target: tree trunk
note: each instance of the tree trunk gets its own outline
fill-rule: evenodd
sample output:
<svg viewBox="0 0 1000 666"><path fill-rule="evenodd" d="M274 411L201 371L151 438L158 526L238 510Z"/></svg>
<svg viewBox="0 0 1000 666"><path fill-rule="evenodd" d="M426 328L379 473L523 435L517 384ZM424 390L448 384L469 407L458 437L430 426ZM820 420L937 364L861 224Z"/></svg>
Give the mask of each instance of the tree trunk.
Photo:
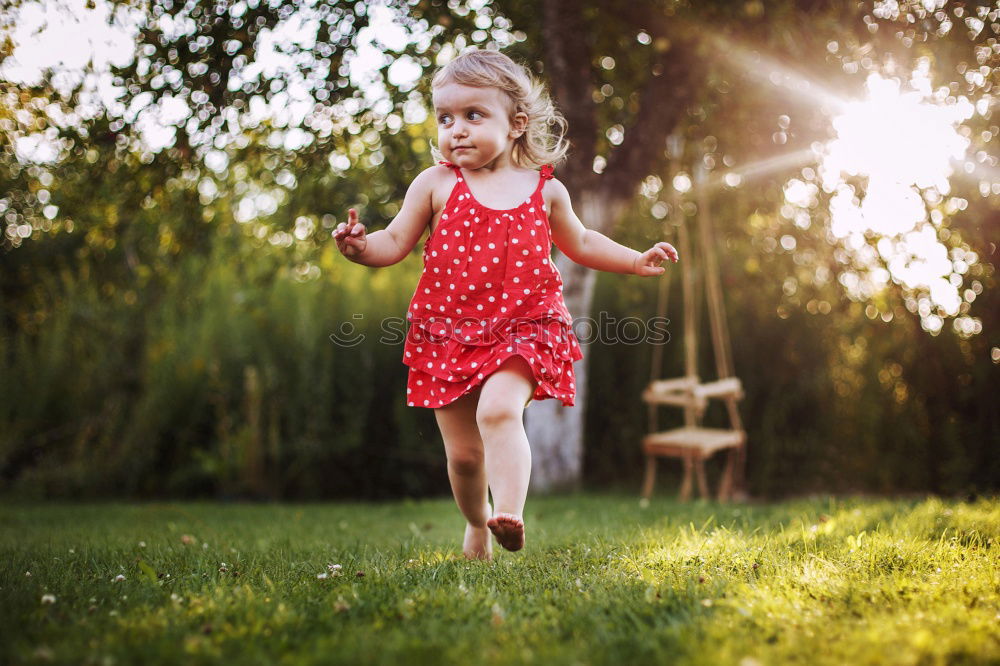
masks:
<svg viewBox="0 0 1000 666"><path fill-rule="evenodd" d="M697 33L680 26L677 31L670 32L676 16L668 16L649 3L620 3L619 17L631 22L636 31L648 30L654 39L666 45L649 52L645 80L635 91L639 101L638 110L621 143L608 153L605 171L599 175L592 170L602 123L600 110L592 95L599 81L594 75L593 33L607 27L592 20L572 0L546 0L542 3L543 43L546 76L557 104L569 123L567 135L571 148L569 159L556 173L572 195L578 215L585 226L610 237L642 179L666 164L666 137L687 118L687 108L703 78L696 52ZM575 407L565 408L553 398L531 405L526 412L526 428L533 455L531 489L541 492L579 488L583 476L584 414L588 383L587 360L589 345L581 344L585 358L575 364L576 392ZM558 254L555 263L563 277L566 306L576 321L590 316L596 273Z"/></svg>
<svg viewBox="0 0 1000 666"><path fill-rule="evenodd" d="M531 491L542 492L577 490L582 482L585 409L588 381L589 338L598 330L596 325L588 326L584 323L578 329L583 337L581 344L584 358L574 364L576 391L575 406L566 408L555 398L533 403L526 411L526 430L532 451ZM575 323L582 322L590 318L593 295L597 272L571 261L561 253L557 253L555 264L563 279L564 300ZM584 194L577 212L586 227L604 232L611 228L624 208L624 203L610 201L608 197L595 194Z"/></svg>

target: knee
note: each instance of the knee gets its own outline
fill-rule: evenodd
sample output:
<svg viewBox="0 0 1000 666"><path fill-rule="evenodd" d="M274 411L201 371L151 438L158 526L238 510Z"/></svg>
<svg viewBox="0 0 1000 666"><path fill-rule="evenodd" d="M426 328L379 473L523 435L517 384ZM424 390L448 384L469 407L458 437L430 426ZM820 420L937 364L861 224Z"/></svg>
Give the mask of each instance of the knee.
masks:
<svg viewBox="0 0 1000 666"><path fill-rule="evenodd" d="M471 476L481 473L484 462L484 456L482 452L466 451L461 452L450 452L447 459L449 467L454 473L465 476Z"/></svg>
<svg viewBox="0 0 1000 666"><path fill-rule="evenodd" d="M487 430L505 426L512 423L521 423L523 412L523 408L508 404L491 404L480 402L476 415L477 423L481 430Z"/></svg>

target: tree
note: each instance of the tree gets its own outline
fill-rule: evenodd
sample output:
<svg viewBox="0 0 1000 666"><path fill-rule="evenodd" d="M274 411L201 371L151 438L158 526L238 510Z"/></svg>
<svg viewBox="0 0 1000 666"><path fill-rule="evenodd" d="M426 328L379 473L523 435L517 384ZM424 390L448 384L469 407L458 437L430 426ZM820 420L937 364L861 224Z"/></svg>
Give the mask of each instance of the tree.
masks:
<svg viewBox="0 0 1000 666"><path fill-rule="evenodd" d="M539 62L569 123L570 161L560 170L585 225L612 237L640 184L651 175L665 174L691 156L671 154L666 143L669 136L700 138L733 134L727 123L734 119L721 105L739 95L740 119L754 122L755 109L765 109L774 102L757 77L736 70L724 51L762 49L766 56L800 67L822 62L833 39L844 44L834 64L872 60L869 54L894 57L904 67L923 51L923 42L945 49L940 57L944 73L960 73L996 43L996 13L987 2L966 3L954 9L955 20L967 23L969 32L950 30L951 16L917 2L854 4L810 0L770 3L621 2L614 0L583 3L560 0L544 0L540 15L533 14L534 3L502 2L504 13L529 32L530 56ZM577 485L582 475L583 411L545 400L527 411L529 438L533 446L532 486L540 490ZM560 255L555 263L563 276L566 304L575 318L590 316L595 274ZM578 401L588 399L587 355L577 366ZM764 157L747 149L753 135L735 143L755 160ZM987 93L997 70L990 71L976 92ZM731 80L738 86L731 96L717 82ZM818 103L807 109L812 118L824 115ZM842 78L842 67L827 73ZM818 138L803 135L802 142Z"/></svg>

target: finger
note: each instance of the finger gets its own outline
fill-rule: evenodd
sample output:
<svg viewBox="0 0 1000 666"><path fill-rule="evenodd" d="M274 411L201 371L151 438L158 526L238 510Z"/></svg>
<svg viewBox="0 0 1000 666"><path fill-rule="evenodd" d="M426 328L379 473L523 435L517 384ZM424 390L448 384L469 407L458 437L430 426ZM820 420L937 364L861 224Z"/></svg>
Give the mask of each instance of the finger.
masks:
<svg viewBox="0 0 1000 666"><path fill-rule="evenodd" d="M657 248L664 250L667 254L668 258L674 258L677 256L677 252L675 248L670 244L666 242L658 242L656 245Z"/></svg>
<svg viewBox="0 0 1000 666"><path fill-rule="evenodd" d="M352 225L358 221L358 217L356 209L351 208L348 212L348 225Z"/></svg>
<svg viewBox="0 0 1000 666"><path fill-rule="evenodd" d="M351 235L356 236L361 236L365 234L365 229L364 224L356 223L350 233Z"/></svg>

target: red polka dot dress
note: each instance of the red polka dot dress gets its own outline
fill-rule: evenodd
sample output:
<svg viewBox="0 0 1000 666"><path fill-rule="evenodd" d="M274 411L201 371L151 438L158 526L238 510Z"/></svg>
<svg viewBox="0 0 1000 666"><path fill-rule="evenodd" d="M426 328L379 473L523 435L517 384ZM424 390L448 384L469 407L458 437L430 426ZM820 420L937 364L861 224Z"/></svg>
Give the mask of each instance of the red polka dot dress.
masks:
<svg viewBox="0 0 1000 666"><path fill-rule="evenodd" d="M441 408L477 387L508 358L518 354L526 360L538 383L532 399L558 398L565 406L574 406L575 392L573 363L584 356L571 327L572 320L563 300L561 276L551 260L551 236L542 194L545 181L552 178L552 166L542 166L536 189L528 199L513 209L493 210L476 202L460 169L451 163L441 162L454 169L457 180L439 222L423 248L424 267L406 316L410 324L405 342L403 362L409 367L407 402L408 406Z"/></svg>

